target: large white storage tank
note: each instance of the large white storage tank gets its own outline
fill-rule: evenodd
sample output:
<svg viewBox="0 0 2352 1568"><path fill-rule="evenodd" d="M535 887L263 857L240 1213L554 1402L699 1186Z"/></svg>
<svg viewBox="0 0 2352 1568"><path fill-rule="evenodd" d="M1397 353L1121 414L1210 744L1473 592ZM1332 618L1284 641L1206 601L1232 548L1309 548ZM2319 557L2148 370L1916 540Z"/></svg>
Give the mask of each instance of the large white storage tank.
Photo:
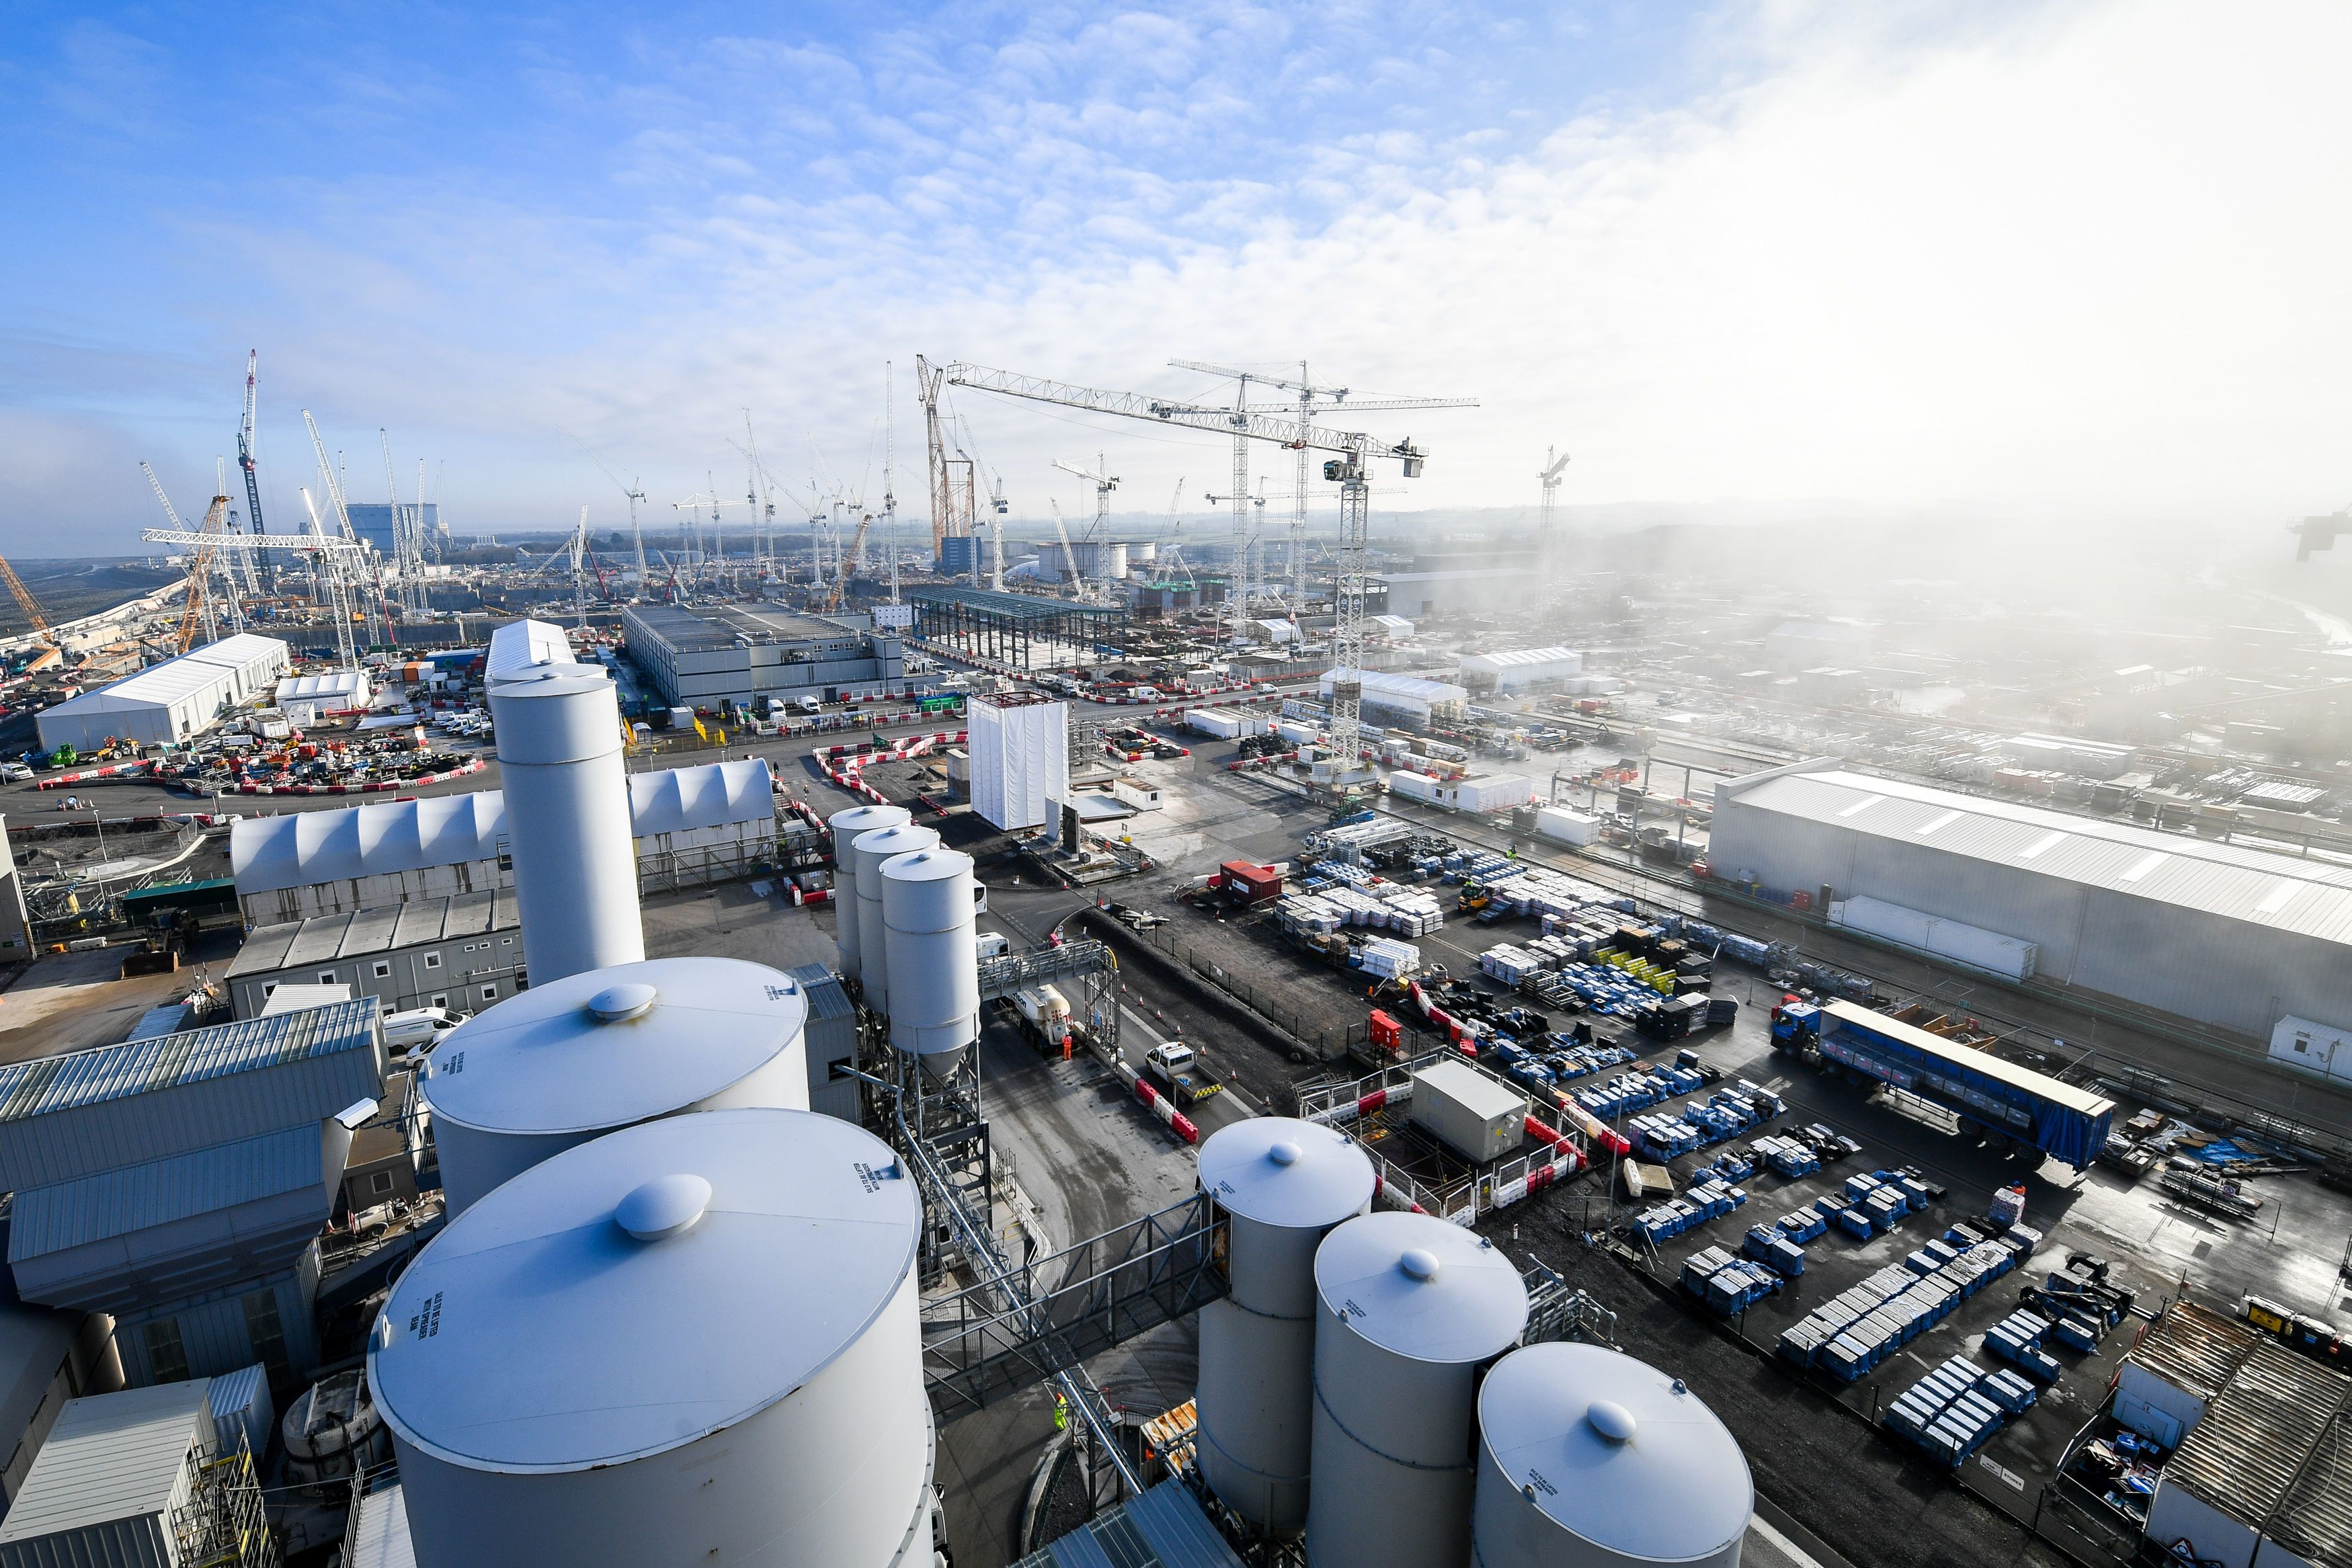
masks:
<svg viewBox="0 0 2352 1568"><path fill-rule="evenodd" d="M1289 1118L1262 1117L1234 1124L1213 1134L1199 1150L1199 1180L1226 1218L1229 1297L1211 1303L1201 1313L1197 1402L1200 1463L1207 1484L1235 1511L1268 1533L1295 1534L1306 1525L1314 1398L1315 1254L1330 1228L1369 1209L1377 1180L1370 1160L1355 1143L1333 1128Z"/></svg>
<svg viewBox="0 0 2352 1568"><path fill-rule="evenodd" d="M957 851L929 846L883 861L878 869L889 969L888 1013L893 1048L919 1057L926 1069L936 1073L952 1070L980 1033L980 1000L974 938L976 887L971 856Z"/></svg>
<svg viewBox="0 0 2352 1568"><path fill-rule="evenodd" d="M1475 1468L1475 1397L1479 1369L1514 1346L1526 1325L1528 1301L1519 1274L1504 1255L1474 1233L1426 1214L1383 1210L1349 1220L1327 1236L1316 1256L1315 1406L1311 1457L1314 1481L1305 1540L1311 1568L1463 1568L1468 1562Z"/></svg>
<svg viewBox="0 0 2352 1568"><path fill-rule="evenodd" d="M431 1113L448 1210L458 1215L501 1183L557 1153L621 1127L687 1112L747 1106L805 1109L808 1104L804 1035L807 998L793 977L761 965L725 958L682 957L621 966L530 988L458 1026L434 1051L422 1088Z"/></svg>
<svg viewBox="0 0 2352 1568"><path fill-rule="evenodd" d="M534 985L604 967L645 958L632 816L622 755L624 735L615 685L601 665L527 660L562 645L562 633L545 623L520 622L499 629L492 638L488 697L496 729L508 849L511 854L526 962Z"/></svg>
<svg viewBox="0 0 2352 1568"><path fill-rule="evenodd" d="M861 980L862 937L856 888L856 860L852 847L856 839L863 833L910 823L912 815L907 808L889 805L865 804L835 813L826 820L833 844L835 865L834 907L840 972L848 980Z"/></svg>
<svg viewBox="0 0 2352 1568"><path fill-rule="evenodd" d="M1686 1568L1737 1568L1754 1503L1752 1479L1743 1454L1723 1422L1679 1380L1615 1351L1590 1344L1554 1343L1526 1347L1506 1357L1487 1375L1477 1399L1480 1437L1474 1529L1478 1568L1622 1568L1669 1563Z"/></svg>
<svg viewBox="0 0 2352 1568"><path fill-rule="evenodd" d="M841 1120L803 1112L737 1109L668 1119L621 1131L555 1155L451 1221L404 1272L370 1338L368 1381L394 1437L418 1568L663 1568L707 1562L751 1568L930 1568L931 1423L921 1375L915 1260L919 1197L886 1145Z"/></svg>
<svg viewBox="0 0 2352 1568"><path fill-rule="evenodd" d="M851 852L857 876L856 905L862 998L867 1009L887 1013L889 966L884 922L883 890L879 869L884 862L895 856L937 847L941 842L936 831L908 822L864 831L852 841Z"/></svg>

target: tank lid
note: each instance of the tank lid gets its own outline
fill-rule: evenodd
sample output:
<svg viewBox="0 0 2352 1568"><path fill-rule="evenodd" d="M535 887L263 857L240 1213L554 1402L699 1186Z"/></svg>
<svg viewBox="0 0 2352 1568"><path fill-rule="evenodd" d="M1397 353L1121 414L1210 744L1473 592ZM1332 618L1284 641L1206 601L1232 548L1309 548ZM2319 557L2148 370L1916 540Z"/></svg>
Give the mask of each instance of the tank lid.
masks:
<svg viewBox="0 0 2352 1568"><path fill-rule="evenodd" d="M909 822L912 813L908 808L893 805L868 803L848 808L834 813L826 820L828 827L835 831L849 831L854 833Z"/></svg>
<svg viewBox="0 0 2352 1568"><path fill-rule="evenodd" d="M878 826L858 834L851 841L851 848L867 856L881 857L936 847L941 840L935 830L907 821Z"/></svg>
<svg viewBox="0 0 2352 1568"><path fill-rule="evenodd" d="M598 1131L683 1109L732 1086L788 1049L805 1025L806 998L796 980L765 966L736 959L688 957L653 960L584 972L523 990L458 1026L434 1051L422 1090L435 1114L478 1130L521 1134Z"/></svg>
<svg viewBox="0 0 2352 1568"><path fill-rule="evenodd" d="M971 856L962 852L937 847L933 845L901 853L883 862L880 873L886 879L906 882L929 882L948 880L973 874L974 863Z"/></svg>
<svg viewBox="0 0 2352 1568"><path fill-rule="evenodd" d="M1589 1343L1547 1343L1509 1354L1487 1374L1478 1398L1480 1427L1485 1447L1507 1480L1545 1516L1576 1537L1623 1556L1675 1563L1712 1556L1744 1533L1753 1510L1752 1479L1739 1446L1717 1416L1677 1380L1632 1357Z"/></svg>
<svg viewBox="0 0 2352 1568"><path fill-rule="evenodd" d="M516 667L488 680L486 691L501 698L568 696L585 691L615 691L612 678L601 664L551 662Z"/></svg>
<svg viewBox="0 0 2352 1568"><path fill-rule="evenodd" d="M810 1112L746 1109L662 1118L574 1146L508 1180L452 1221L403 1273L369 1341L368 1380L381 1412L402 1438L454 1465L505 1472L572 1472L668 1450L746 1419L802 1386L866 1333L893 1300L912 1267L919 1228L919 1197L887 1146L855 1125Z"/></svg>
<svg viewBox="0 0 2352 1568"><path fill-rule="evenodd" d="M1518 1271L1502 1253L1475 1233L1432 1216L1384 1210L1349 1219L1326 1237L1315 1255L1315 1274L1320 1299L1360 1337L1395 1354L1426 1362L1458 1363L1483 1360L1508 1350L1526 1326L1528 1297Z"/></svg>
<svg viewBox="0 0 2352 1568"><path fill-rule="evenodd" d="M1245 1219L1285 1228L1320 1229L1360 1212L1371 1198L1376 1178L1369 1159L1355 1143L1334 1128L1292 1118L1257 1117L1234 1123L1215 1132L1201 1145L1198 1164L1200 1184L1223 1207Z"/></svg>

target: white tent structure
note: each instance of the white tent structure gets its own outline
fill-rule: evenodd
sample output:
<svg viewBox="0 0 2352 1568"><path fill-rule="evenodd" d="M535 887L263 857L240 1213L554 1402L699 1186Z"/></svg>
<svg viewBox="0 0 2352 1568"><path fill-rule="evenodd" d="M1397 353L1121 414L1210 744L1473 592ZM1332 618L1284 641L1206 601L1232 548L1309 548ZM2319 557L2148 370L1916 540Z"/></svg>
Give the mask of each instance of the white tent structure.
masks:
<svg viewBox="0 0 2352 1568"><path fill-rule="evenodd" d="M36 721L42 747L51 751L63 745L91 751L112 737L157 746L184 740L211 727L224 707L240 704L266 690L291 667L288 645L281 640L240 632L164 661L99 689L69 699L40 713Z"/></svg>
<svg viewBox="0 0 2352 1568"><path fill-rule="evenodd" d="M241 820L231 828L231 867L247 921L263 925L512 885L511 870L501 868L505 799L499 790ZM776 831L772 775L766 758L753 758L631 775L627 780L641 884L664 885L716 880L774 855Z"/></svg>
<svg viewBox="0 0 2352 1568"><path fill-rule="evenodd" d="M1067 704L1025 696L1003 698L971 698L966 706L972 805L976 814L1000 830L1008 831L1051 825L1052 805L1068 795Z"/></svg>

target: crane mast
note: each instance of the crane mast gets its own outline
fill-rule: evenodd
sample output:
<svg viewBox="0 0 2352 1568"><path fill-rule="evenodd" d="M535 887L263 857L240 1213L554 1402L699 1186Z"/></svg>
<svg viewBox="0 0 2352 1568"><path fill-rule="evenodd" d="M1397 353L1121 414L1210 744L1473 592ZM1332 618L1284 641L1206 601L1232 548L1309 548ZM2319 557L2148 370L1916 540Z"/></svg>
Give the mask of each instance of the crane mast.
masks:
<svg viewBox="0 0 2352 1568"><path fill-rule="evenodd" d="M1548 541L1554 527L1558 493L1561 485L1561 476L1570 460L1566 455L1559 455L1555 446L1548 448L1546 466L1538 475L1541 486L1541 500L1538 527L1541 537Z"/></svg>
<svg viewBox="0 0 2352 1568"><path fill-rule="evenodd" d="M257 350L249 350L245 397L237 443L238 457L247 492L248 507L247 516L254 534L258 535L267 533L258 491L257 464ZM271 583L275 587L276 574L273 567L268 575Z"/></svg>

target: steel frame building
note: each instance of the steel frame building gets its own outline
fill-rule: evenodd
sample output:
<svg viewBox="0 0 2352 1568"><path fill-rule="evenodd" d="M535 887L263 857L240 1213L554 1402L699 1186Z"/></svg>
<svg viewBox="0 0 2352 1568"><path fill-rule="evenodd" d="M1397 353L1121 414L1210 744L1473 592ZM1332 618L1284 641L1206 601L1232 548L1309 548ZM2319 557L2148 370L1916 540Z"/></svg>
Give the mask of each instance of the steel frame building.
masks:
<svg viewBox="0 0 2352 1568"><path fill-rule="evenodd" d="M908 590L906 597L916 608L916 634L964 657L1026 670L1035 667L1034 656L1042 643L1045 653L1045 668L1059 667L1063 650L1076 655L1066 662L1071 665L1124 657L1129 618L1127 607L1082 604L1066 601L959 587L924 586Z"/></svg>

